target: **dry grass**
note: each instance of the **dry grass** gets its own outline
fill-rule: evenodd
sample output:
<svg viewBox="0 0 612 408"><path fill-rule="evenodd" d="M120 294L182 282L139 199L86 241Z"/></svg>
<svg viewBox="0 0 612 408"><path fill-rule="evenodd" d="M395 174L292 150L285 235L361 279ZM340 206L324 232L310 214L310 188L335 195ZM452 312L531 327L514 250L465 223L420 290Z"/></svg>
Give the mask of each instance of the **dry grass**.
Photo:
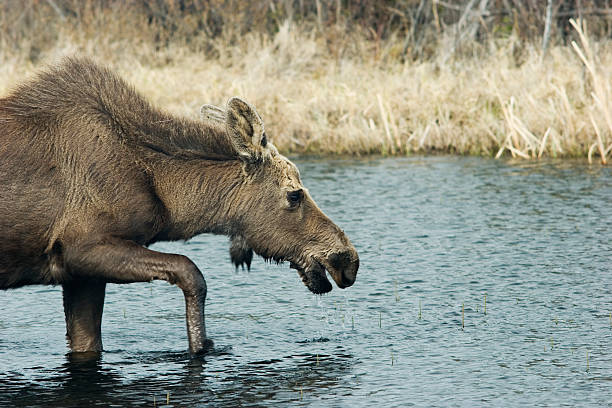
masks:
<svg viewBox="0 0 612 408"><path fill-rule="evenodd" d="M594 109L605 119L608 131L612 131L612 115L610 103L612 95L610 84L602 75L597 65L597 61L587 35L585 26L581 27L573 19L570 22L579 35L582 48L576 43L572 42L573 47L590 74L593 88L591 94L595 103ZM607 155L612 149L612 142L608 147L603 142L610 137L604 137L600 131L599 126L595 120L592 113L589 111L589 116L597 137L597 141L590 146L588 154L588 159L591 164L592 160L592 153L597 146L602 164L607 164Z"/></svg>
<svg viewBox="0 0 612 408"><path fill-rule="evenodd" d="M122 42L82 37L72 31L60 32L54 47L41 53L36 65L20 54L0 51L0 95L44 64L56 61L63 55L77 53L89 55L119 70L124 77L157 105L181 114L194 116L202 103L224 104L229 97L239 95L254 104L264 119L271 139L283 152L327 154L406 154L414 152L445 152L494 156L509 155L526 158L551 157L599 156L603 162L612 149L612 135L610 83L612 72L612 44L605 42L591 43L582 35L583 62L572 47L550 47L545 57L535 48L511 37L486 43L472 56L448 57L443 40L436 54L426 61L401 62L395 57L403 42L392 38L382 43L373 44L357 36L348 39L351 53L335 54L326 43L310 31L285 23L276 35L247 34L238 41L218 39L215 52L198 52L186 46L170 45L160 51L147 43Z"/></svg>

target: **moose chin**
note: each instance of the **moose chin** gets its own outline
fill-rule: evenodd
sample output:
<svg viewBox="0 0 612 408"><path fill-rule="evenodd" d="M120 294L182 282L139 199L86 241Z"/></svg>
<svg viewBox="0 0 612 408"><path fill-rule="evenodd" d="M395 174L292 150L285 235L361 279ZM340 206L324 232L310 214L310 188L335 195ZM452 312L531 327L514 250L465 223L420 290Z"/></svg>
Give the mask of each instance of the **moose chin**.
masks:
<svg viewBox="0 0 612 408"><path fill-rule="evenodd" d="M321 294L333 290L327 272L341 289L354 284L359 265L359 255L345 234L319 209L300 179L297 167L279 152L268 139L262 119L252 106L235 96L223 108L204 104L199 121L175 116L155 108L117 75L86 58L66 58L0 100L0 290L35 284L62 285L68 344L73 352L102 351L101 323L106 283L131 283L161 279L177 285L184 292L190 353L203 353L213 344L206 336L204 310L207 287L203 274L191 260L183 255L162 253L147 248L157 241L188 239L200 233L224 234L230 237L230 256L235 265L250 265L254 253L272 261L287 261L311 292Z"/></svg>

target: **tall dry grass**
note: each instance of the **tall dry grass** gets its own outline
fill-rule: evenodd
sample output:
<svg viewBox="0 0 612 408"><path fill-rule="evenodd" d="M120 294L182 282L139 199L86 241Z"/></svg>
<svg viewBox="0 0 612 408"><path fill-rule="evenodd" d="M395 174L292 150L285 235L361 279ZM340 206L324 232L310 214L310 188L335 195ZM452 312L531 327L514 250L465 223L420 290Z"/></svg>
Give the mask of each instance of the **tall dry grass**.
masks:
<svg viewBox="0 0 612 408"><path fill-rule="evenodd" d="M524 42L511 33L503 38L493 38L473 46L471 52L448 56L457 42L453 36L442 36L428 58L411 61L396 57L404 51L404 39L392 35L384 41L371 41L359 34L342 36L331 46L328 38L317 35L316 29L285 21L272 36L254 32L241 35L223 35L202 42L202 48L175 41L163 46L136 35L139 25L126 17L125 21L114 19L92 21L78 29L68 26L54 32L53 46L36 50L36 59L19 52L20 47L0 48L0 95L6 94L11 86L25 79L41 66L55 61L68 54L89 55L115 68L130 82L157 105L180 114L194 116L202 103L223 105L230 96L239 95L255 105L265 121L270 138L285 153L405 155L416 152L443 152L497 156L509 155L528 159L543 157L596 157L604 163L612 150L612 135L610 83L612 72L612 45L606 41L589 42L587 33L579 32L580 46L554 45L544 55L537 43ZM104 36L105 31L123 30L123 36ZM36 44L28 44L27 50L36 49Z"/></svg>

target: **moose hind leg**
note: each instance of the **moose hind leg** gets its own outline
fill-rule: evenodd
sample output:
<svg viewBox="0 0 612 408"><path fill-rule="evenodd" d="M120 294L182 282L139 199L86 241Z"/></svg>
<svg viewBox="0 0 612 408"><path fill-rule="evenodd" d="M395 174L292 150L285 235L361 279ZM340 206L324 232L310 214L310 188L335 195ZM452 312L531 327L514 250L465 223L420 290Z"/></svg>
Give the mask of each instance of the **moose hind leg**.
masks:
<svg viewBox="0 0 612 408"><path fill-rule="evenodd" d="M97 352L102 351L101 328L106 282L92 279L78 279L63 284L63 300L67 332L66 334L69 345L72 352Z"/></svg>

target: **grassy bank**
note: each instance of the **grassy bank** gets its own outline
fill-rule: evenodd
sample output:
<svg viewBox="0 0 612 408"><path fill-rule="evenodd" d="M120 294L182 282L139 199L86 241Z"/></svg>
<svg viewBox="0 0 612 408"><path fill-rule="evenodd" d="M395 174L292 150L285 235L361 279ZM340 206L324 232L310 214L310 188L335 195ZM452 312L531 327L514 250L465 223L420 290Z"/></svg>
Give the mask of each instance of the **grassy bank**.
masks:
<svg viewBox="0 0 612 408"><path fill-rule="evenodd" d="M251 32L238 36L221 36L206 44L207 50L176 41L160 46L130 35L107 37L100 22L84 31L66 30L57 32L50 46L38 50L35 58L19 52L20 48L0 50L0 95L45 64L55 62L63 55L77 53L91 56L117 69L130 82L157 105L177 113L194 116L202 103L224 104L230 96L239 95L254 104L264 119L271 139L285 153L405 155L415 152L444 152L493 156L538 157L590 157L594 162L610 156L612 145L611 89L612 43L602 40L587 45L576 34L577 46L585 55L586 65L572 45L551 45L545 55L537 42L525 42L513 34L469 45L469 52L451 53L456 44L454 37L441 35L427 58L398 58L404 51L405 39L391 35L382 41L374 41L359 33L341 36L332 44L313 27L283 22L273 34ZM112 31L113 25L130 23L109 21L107 28Z"/></svg>

